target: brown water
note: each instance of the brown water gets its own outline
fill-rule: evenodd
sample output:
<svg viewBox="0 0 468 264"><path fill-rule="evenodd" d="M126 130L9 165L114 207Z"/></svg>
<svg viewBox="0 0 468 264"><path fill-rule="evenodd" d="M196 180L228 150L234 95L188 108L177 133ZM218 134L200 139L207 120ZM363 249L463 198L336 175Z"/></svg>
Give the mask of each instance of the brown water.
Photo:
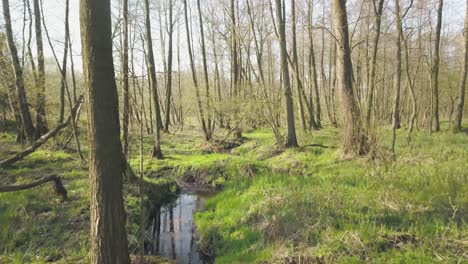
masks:
<svg viewBox="0 0 468 264"><path fill-rule="evenodd" d="M209 194L200 192L185 192L180 195L175 202L161 207L158 211L157 208L149 220L148 235L149 243L145 243L146 254L160 255L181 264L202 264L211 263L210 259L199 250L194 222L194 214L203 209L206 199Z"/></svg>

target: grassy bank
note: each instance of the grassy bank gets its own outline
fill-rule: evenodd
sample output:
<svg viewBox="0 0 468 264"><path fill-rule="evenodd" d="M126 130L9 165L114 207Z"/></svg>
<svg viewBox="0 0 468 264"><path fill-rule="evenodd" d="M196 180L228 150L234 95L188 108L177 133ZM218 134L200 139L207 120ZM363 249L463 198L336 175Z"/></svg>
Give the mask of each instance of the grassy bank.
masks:
<svg viewBox="0 0 468 264"><path fill-rule="evenodd" d="M268 261L279 263L431 263L435 262L454 263L468 262L468 138L465 134L453 135L448 132L438 133L431 136L422 132L415 135L413 142L409 147L404 139L404 131L400 131L396 162L374 161L366 159L352 160L340 160L337 148L337 131L332 128L301 136L301 145L320 144L331 146L326 149L319 147L304 147L296 150L276 151L271 146L273 136L266 131L258 131L245 135L252 140L236 150L242 155L260 163L262 168L253 178L240 177L232 179L218 195L207 202L207 211L197 215L197 223L205 249L215 255L217 263L248 263ZM390 134L385 131L380 136L383 144L390 144Z"/></svg>
<svg viewBox="0 0 468 264"><path fill-rule="evenodd" d="M153 199L160 200L177 191L173 182L180 182L221 186L221 191L207 202L207 210L197 215L196 219L203 247L216 256L216 263L288 262L305 263L367 262L380 263L419 263L467 261L468 242L468 137L464 134L455 135L445 132L429 135L424 132L416 133L412 145L406 145L404 131L399 131L396 162L370 159L344 160L340 158L338 129L326 128L319 132L299 134L301 148L290 150L278 149L269 130L258 130L245 133L246 140L239 146L229 151L223 149L220 143L204 143L199 133L164 134L162 145L165 160L153 160L149 156L153 140L150 136L144 139L144 176L149 186L162 186L155 189ZM81 164L76 153L60 150L50 144L8 169L0 169L0 184L24 183L55 173L63 177L69 196L68 201L62 201L53 193L50 185L21 192L0 194L0 263L86 262L88 254L89 211L88 180L85 166ZM140 220L139 199L135 186L126 184L125 193L129 240L133 250L136 246ZM1 133L0 138L0 158L21 150L21 146L14 144L13 133ZM139 141L133 138L130 162L135 171L139 171ZM379 135L384 146L390 144L390 133L385 130Z"/></svg>

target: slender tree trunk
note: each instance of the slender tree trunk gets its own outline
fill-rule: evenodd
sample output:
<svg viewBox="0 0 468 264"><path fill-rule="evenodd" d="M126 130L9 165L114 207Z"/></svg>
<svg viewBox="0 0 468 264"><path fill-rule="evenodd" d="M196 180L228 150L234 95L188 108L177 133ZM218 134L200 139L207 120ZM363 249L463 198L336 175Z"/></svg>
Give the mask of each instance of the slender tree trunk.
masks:
<svg viewBox="0 0 468 264"><path fill-rule="evenodd" d="M159 101L159 97L157 89L157 80L155 66L153 49L152 42L151 26L150 17L149 0L145 0L145 26L146 32L147 54L147 59L150 77L151 83L151 88L154 105L156 121L155 122L156 126L155 137L155 144L153 148L152 155L155 158L159 159L163 158L161 147L160 131L162 127L159 125L162 124L160 110Z"/></svg>
<svg viewBox="0 0 468 264"><path fill-rule="evenodd" d="M285 99L286 103L287 125L287 137L285 145L287 147L297 147L298 145L296 136L294 114L294 110L291 89L289 71L288 67L286 42L285 21L286 16L283 11L281 0L275 0L276 6L276 15L279 27L278 26L280 46L281 66L283 76L283 80Z"/></svg>
<svg viewBox="0 0 468 264"><path fill-rule="evenodd" d="M73 52L71 40L69 34L68 39L69 46L70 62L70 70L72 79L72 83L73 91L72 90L73 96L73 103L76 103L77 99L77 91L76 86L77 88L76 81L74 67Z"/></svg>
<svg viewBox="0 0 468 264"><path fill-rule="evenodd" d="M86 95L88 104L89 171L91 195L91 217L90 221L91 225L90 231L91 235L91 263L98 264L130 264L130 259L127 246L127 237L125 227L125 215L123 201L123 186L124 160L120 138L119 114L117 89L115 79L112 52L111 25L111 15L110 0L80 0L80 18L82 42L83 66L83 74L85 78Z"/></svg>
<svg viewBox="0 0 468 264"><path fill-rule="evenodd" d="M375 2L377 0L373 0L373 6L375 18L375 33L373 41L372 50L371 66L369 80L369 88L368 86L369 91L367 96L367 100L365 120L365 125L369 132L373 107L375 86L375 82L377 63L377 56L380 39L381 29L381 25L383 9L384 4L385 0L378 0L378 4L376 7Z"/></svg>
<svg viewBox="0 0 468 264"><path fill-rule="evenodd" d="M205 97L206 95L206 102L207 128L208 132L211 136L213 133L213 129L211 119L211 113L210 115L211 109L210 86L209 78L208 73L208 69L206 53L205 40L203 21L200 0L197 0L197 7L199 15L200 29L201 45L202 53L203 69L205 86L206 92Z"/></svg>
<svg viewBox="0 0 468 264"><path fill-rule="evenodd" d="M164 131L167 132L169 131L170 119L170 115L172 95L172 74L173 52L173 34L174 30L173 11L173 0L169 0L169 27L168 31L169 37L168 49L167 70L166 95L166 105L165 118Z"/></svg>
<svg viewBox="0 0 468 264"><path fill-rule="evenodd" d="M58 123L62 123L64 118L65 102L65 82L67 74L67 66L68 54L69 42L68 44L69 38L69 0L66 0L65 5L65 30L64 51L62 63L62 75L63 77L61 81L60 92L60 107L59 118Z"/></svg>
<svg viewBox="0 0 468 264"><path fill-rule="evenodd" d="M349 43L348 21L347 17L346 4L346 0L333 0L333 22L335 35L337 38L337 63L336 67L337 83L340 94L340 100L342 123L342 150L345 155L361 155L366 154L368 150L363 139L360 113L357 106L353 89L353 68L351 58L351 51Z"/></svg>
<svg viewBox="0 0 468 264"><path fill-rule="evenodd" d="M37 58L37 64L38 68L37 77L37 90L38 88L37 98L36 113L37 111L36 122L35 139L38 139L39 137L47 132L46 118L45 105L46 96L45 95L45 67L43 45L42 37L41 16L40 8L39 4L39 0L34 0L33 5L35 17L35 30L36 36Z"/></svg>
<svg viewBox="0 0 468 264"><path fill-rule="evenodd" d="M417 68L416 71L413 75L416 77L412 77L410 71L409 49L410 49L407 38L406 40L405 38L405 50L406 72L408 84L408 87L410 95L411 103L411 113L409 119L407 131L407 139L408 145L411 141L412 137L412 132L414 128L414 124L416 119L417 109L417 103L415 93L414 85L416 78L418 70ZM419 64L418 67L419 69Z"/></svg>
<svg viewBox="0 0 468 264"><path fill-rule="evenodd" d="M462 128L462 121L464 105L465 97L466 83L467 79L468 65L468 0L467 3L465 17L464 43L464 55L463 68L461 76L460 84L459 89L459 95L457 100L455 104L455 112L453 128L454 132L460 132Z"/></svg>
<svg viewBox="0 0 468 264"><path fill-rule="evenodd" d="M314 104L310 103L310 107L315 106L315 122L318 129L321 128L321 114L320 95L318 81L316 61L315 52L315 47L313 37L313 26L312 22L313 10L313 1L310 2L310 7L309 11L310 15L308 16L309 22L309 55L310 65L309 69L310 71L310 75L312 79L314 98Z"/></svg>
<svg viewBox="0 0 468 264"><path fill-rule="evenodd" d="M395 12L397 24L396 50L396 60L394 80L394 92L395 92L393 109L392 120L392 142L391 149L393 153L395 152L396 136L396 130L400 128L400 106L401 82L402 60L402 47L401 43L402 37L402 16L400 10L400 0L395 0Z"/></svg>
<svg viewBox="0 0 468 264"><path fill-rule="evenodd" d="M197 104L200 120L205 138L206 141L210 141L212 139L212 135L209 132L208 127L205 120L204 110L201 99L196 71L194 61L192 50L192 45L191 41L189 24L188 15L188 11L187 0L183 0L184 8L184 16L185 20L186 32L188 49L188 55L190 60L190 64L192 75L192 79L194 84Z"/></svg>
<svg viewBox="0 0 468 264"><path fill-rule="evenodd" d="M440 54L440 43L442 22L443 0L439 0L438 5L437 22L435 35L434 54L434 59L431 71L432 98L433 106L433 114L432 129L437 132L440 131L439 110L439 76Z"/></svg>
<svg viewBox="0 0 468 264"><path fill-rule="evenodd" d="M129 93L129 64L128 47L129 43L128 22L128 0L123 0L122 3L123 27L123 35L122 58L122 83L123 105L122 129L123 145L123 151L126 158L128 156L129 148L129 114L130 110Z"/></svg>
<svg viewBox="0 0 468 264"><path fill-rule="evenodd" d="M16 89L23 127L27 136L28 140L32 142L34 139L35 130L30 113L25 90L23 79L23 71L21 67L17 52L17 49L15 45L13 35L11 23L10 9L9 4L9 0L2 0L6 34L7 38L8 46L12 62L13 70L15 77L15 83Z"/></svg>
<svg viewBox="0 0 468 264"><path fill-rule="evenodd" d="M292 19L291 23L292 29L292 55L293 53L292 65L294 72L295 80L295 84L297 91L297 95L298 93L297 99L299 107L299 114L302 126L305 131L307 128L305 120L305 116L303 103L302 99L306 100L307 102L307 98L304 92L304 98L302 98L302 94L303 89L299 73L300 72L299 67L298 58L297 43L296 24L296 20L295 1L291 1L291 11ZM315 118L314 117L312 106L308 107L311 128L316 128Z"/></svg>

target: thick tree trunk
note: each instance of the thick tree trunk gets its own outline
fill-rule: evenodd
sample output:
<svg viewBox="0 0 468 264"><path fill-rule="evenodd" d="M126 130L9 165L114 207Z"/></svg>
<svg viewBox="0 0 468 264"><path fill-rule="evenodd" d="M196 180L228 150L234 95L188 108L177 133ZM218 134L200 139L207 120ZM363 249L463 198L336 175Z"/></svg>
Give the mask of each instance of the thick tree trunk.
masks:
<svg viewBox="0 0 468 264"><path fill-rule="evenodd" d="M34 138L35 130L30 113L25 90L23 79L23 73L18 56L16 47L14 41L11 22L10 9L9 4L9 0L2 0L6 34L7 38L8 46L10 54L12 61L13 70L15 77L15 82L16 90L21 117L24 130L29 141L33 142Z"/></svg>
<svg viewBox="0 0 468 264"><path fill-rule="evenodd" d="M460 132L462 128L462 121L464 105L466 85L468 68L468 0L467 2L465 16L464 44L464 59L462 72L460 82L459 91L459 95L457 100L455 104L455 111L453 127L454 132Z"/></svg>
<svg viewBox="0 0 468 264"><path fill-rule="evenodd" d="M110 0L80 0L80 17L82 44L83 68L88 108L89 167L91 211L90 227L91 241L90 249L91 263L96 264L130 264L130 259L127 246L127 237L125 227L125 215L123 201L123 177L125 165L120 138L119 114L117 89L115 79L112 51L111 24L111 15Z"/></svg>
<svg viewBox="0 0 468 264"><path fill-rule="evenodd" d="M346 4L346 0L333 0L333 18L334 30L337 41L337 63L336 67L337 81L340 97L341 114L342 122L342 150L345 155L361 155L366 154L368 150L363 139L360 113L356 104L353 88L353 68L351 58L351 51L349 43L348 22L347 17Z"/></svg>
<svg viewBox="0 0 468 264"><path fill-rule="evenodd" d="M159 97L157 89L157 80L155 66L154 55L153 50L151 28L150 15L149 0L145 0L145 26L146 32L147 54L147 60L149 71L151 84L151 88L156 118L155 123L156 127L155 140L155 144L153 148L152 155L155 158L161 159L163 157L161 149L160 137L161 123L162 125L161 117L159 101Z"/></svg>
<svg viewBox="0 0 468 264"><path fill-rule="evenodd" d="M286 147L297 147L298 145L296 135L294 115L294 110L291 89L289 71L287 57L286 39L285 24L285 14L283 14L283 9L281 0L275 0L276 6L276 15L278 23L278 26L280 46L281 66L283 77L284 92L286 104L287 124L287 136L285 144Z"/></svg>
<svg viewBox="0 0 468 264"><path fill-rule="evenodd" d="M432 124L432 129L437 132L440 131L439 110L439 76L440 54L440 44L441 34L442 20L443 4L443 0L439 0L438 3L437 22L435 35L434 52L434 59L431 71L431 77L433 108L432 119L433 117Z"/></svg>

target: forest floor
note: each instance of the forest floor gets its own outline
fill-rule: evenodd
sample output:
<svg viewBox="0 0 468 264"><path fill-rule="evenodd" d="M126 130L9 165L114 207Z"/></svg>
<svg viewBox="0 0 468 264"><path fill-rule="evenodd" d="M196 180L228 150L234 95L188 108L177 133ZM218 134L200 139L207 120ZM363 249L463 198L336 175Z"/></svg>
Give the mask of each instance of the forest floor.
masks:
<svg viewBox="0 0 468 264"><path fill-rule="evenodd" d="M143 168L145 180L175 190L169 182L209 184L221 190L206 202L206 210L195 215L203 249L214 255L217 263L251 263L255 262L292 263L434 263L468 263L468 136L463 133L454 135L447 130L430 135L426 132L416 132L410 145L406 144L405 131L398 131L397 156L395 162L386 151L390 143L390 131L383 129L379 133L383 157L376 160L365 158L350 160L341 158L339 151L339 130L327 127L320 131L298 134L301 148L284 150L275 146L272 133L267 129L244 132L245 139L240 146L228 151L217 144L204 143L198 133L163 134L162 150L165 156L165 160L152 160L145 153ZM48 262L67 263L86 262L88 252L89 206L88 180L86 170L75 152L59 150L51 143L8 169L0 169L0 185L24 183L41 177L57 174L63 177L69 198L64 202L52 192L49 185L21 192L0 194L0 263L39 263ZM125 198L130 246L134 248L138 241L139 199L132 187L126 187ZM20 150L21 146L14 144L14 134L0 132L0 159ZM132 141L130 164L138 174L140 160L138 139ZM150 152L152 137L144 138L144 153Z"/></svg>

